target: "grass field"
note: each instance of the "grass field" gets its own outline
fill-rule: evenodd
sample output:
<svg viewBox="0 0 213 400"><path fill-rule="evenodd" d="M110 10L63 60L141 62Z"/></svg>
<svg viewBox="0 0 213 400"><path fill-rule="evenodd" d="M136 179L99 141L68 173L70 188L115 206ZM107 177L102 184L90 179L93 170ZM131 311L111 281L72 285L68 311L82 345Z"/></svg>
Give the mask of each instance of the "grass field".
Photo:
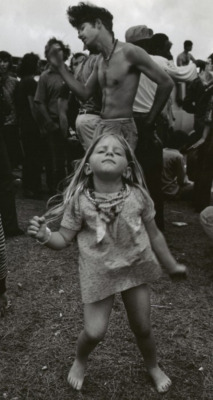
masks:
<svg viewBox="0 0 213 400"><path fill-rule="evenodd" d="M74 392L67 383L67 375L75 354L75 345L78 334L82 327L82 309L78 273L78 253L76 243L62 252L55 252L39 245L33 240L25 235L7 240L8 264L8 296L10 304L5 317L0 320L0 400L156 400L162 398L155 390L147 374L133 336L129 328L121 298L117 294L111 317L109 329L105 339L91 355L82 392ZM152 310L152 319L157 345L160 364L174 382L171 390L162 397L166 400L213 400L213 326L212 322L213 246L200 227L198 217L185 202L166 204L165 210L166 224L166 237L171 250L175 257L189 267L189 277L187 281L173 283L165 274L152 288L151 296ZM20 225L26 231L28 220L34 215L41 215L45 207L45 201L26 200L20 197L17 202ZM179 227L172 225L174 221L187 222L186 226Z"/></svg>

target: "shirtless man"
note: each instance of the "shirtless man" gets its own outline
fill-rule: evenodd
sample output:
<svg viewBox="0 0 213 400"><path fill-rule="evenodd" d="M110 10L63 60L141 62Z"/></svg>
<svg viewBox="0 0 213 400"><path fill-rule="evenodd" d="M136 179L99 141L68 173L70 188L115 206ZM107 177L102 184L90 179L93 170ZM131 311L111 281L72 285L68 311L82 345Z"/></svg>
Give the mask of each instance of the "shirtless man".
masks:
<svg viewBox="0 0 213 400"><path fill-rule="evenodd" d="M78 36L86 46L93 46L100 53L93 71L85 86L77 81L67 70L64 64L61 49L56 45L51 54L49 59L51 63L61 75L64 80L73 92L83 101L85 101L92 96L99 82L102 92L102 101L101 120L98 126L94 137L103 133L112 132L121 133L126 139L134 150L137 142L137 131L132 116L132 107L137 89L141 71L157 84L157 89L155 99L153 105L147 118L147 127L152 126L157 116L163 108L173 87L173 83L171 79L149 56L145 51L129 43L123 43L114 39L114 35L112 29L112 24L113 16L106 9L83 3L79 3L78 6L69 7L67 11L69 20L72 26L78 30Z"/></svg>

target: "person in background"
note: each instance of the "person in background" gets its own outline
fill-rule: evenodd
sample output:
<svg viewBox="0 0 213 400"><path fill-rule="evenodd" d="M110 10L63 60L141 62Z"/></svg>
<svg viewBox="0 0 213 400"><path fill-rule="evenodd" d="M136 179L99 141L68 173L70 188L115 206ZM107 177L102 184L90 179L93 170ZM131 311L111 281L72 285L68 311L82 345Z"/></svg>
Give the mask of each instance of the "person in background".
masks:
<svg viewBox="0 0 213 400"><path fill-rule="evenodd" d="M186 95L183 101L182 107L185 111L189 113L194 114L194 132L193 137L194 143L201 138L205 123L205 117L208 103L210 99L213 92L213 78L212 73L213 57L212 53L208 58L206 63L200 69L198 76L187 86Z"/></svg>
<svg viewBox="0 0 213 400"><path fill-rule="evenodd" d="M83 63L88 57L87 54L79 52L73 54L71 59L70 62L70 72L74 74L75 75L79 65Z"/></svg>
<svg viewBox="0 0 213 400"><path fill-rule="evenodd" d="M74 169L74 161L82 157L84 153L83 149L76 134L76 120L79 110L80 105L79 102L75 96L70 90L66 83L64 82L61 88L58 100L58 104L60 127L61 131L64 137L67 142L66 150L67 170L68 174L73 173ZM77 72L82 64L87 60L88 56L84 53L78 52L73 55L70 62L70 71L76 76Z"/></svg>
<svg viewBox="0 0 213 400"><path fill-rule="evenodd" d="M0 216L0 317L4 316L6 307L8 300L7 302L6 290L7 290L6 286L7 268L7 260L5 242L3 227L2 228L1 213Z"/></svg>
<svg viewBox="0 0 213 400"><path fill-rule="evenodd" d="M133 113L138 132L138 143L135 152L137 158L144 172L147 184L151 197L154 202L156 211L156 223L162 231L164 228L164 207L162 187L163 152L163 148L169 135L172 124L171 120L172 116L172 108L171 99L169 98L165 107L156 117L153 126L148 130L146 125L146 121L154 102L157 90L157 85L144 74L141 73L138 88L133 105ZM164 70L175 82L182 81L191 81L197 77L197 73L195 64L183 67L179 67L175 66L172 60L171 50L172 44L168 36L162 33L157 33L153 35L153 30L144 25L137 25L129 28L126 32L126 41L144 49L149 53L152 60L158 64L160 68Z"/></svg>
<svg viewBox="0 0 213 400"><path fill-rule="evenodd" d="M59 74L49 65L45 71L41 75L38 84L34 100L37 106L39 117L39 125L42 129L42 135L44 136L44 140L46 144L45 161L47 184L50 194L56 194L58 185L66 176L65 165L65 157L64 138L60 128L58 106L58 100L63 80ZM56 44L62 52L64 62L68 59L70 52L69 46L67 46L61 41L53 37L47 43L45 47L45 56L49 63L49 55Z"/></svg>
<svg viewBox="0 0 213 400"><path fill-rule="evenodd" d="M97 88L92 97L91 97L85 102L79 101L80 105L78 115L76 121L76 132L81 143L85 151L86 151L93 141L95 132L97 127L101 120L102 97L101 90L99 85L97 85ZM98 55L96 50L89 46L88 49L90 51L89 56L85 61L80 67L77 72L76 77L77 80L86 85L86 83L92 73L96 63L98 59Z"/></svg>
<svg viewBox="0 0 213 400"><path fill-rule="evenodd" d="M34 98L37 86L37 83L34 78L39 73L39 56L33 53L26 53L22 59L19 68L18 73L21 79L18 90L19 94L19 120L22 142L24 151L23 172L22 176L24 196L28 198L41 198L41 177L42 165L41 160L42 148L40 131L37 122L38 119L36 107L34 102Z"/></svg>
<svg viewBox="0 0 213 400"><path fill-rule="evenodd" d="M207 207L210 206L211 200L211 192L213 177L213 94L212 94L209 102L207 108L205 119L205 123L202 135L202 137L187 150L197 150L198 153L194 187L193 201L196 212L200 212ZM213 66L212 68L212 77L213 75Z"/></svg>
<svg viewBox="0 0 213 400"><path fill-rule="evenodd" d="M1 84L1 78L0 81L0 212L2 219L2 223L4 231L4 235L7 237L15 236L24 234L23 230L20 229L18 224L16 208L15 197L15 192L14 177L12 173L11 165L7 149L5 142L3 133L4 133L5 122L11 110L9 105L5 98L3 87Z"/></svg>
<svg viewBox="0 0 213 400"><path fill-rule="evenodd" d="M203 228L208 237L213 241L213 206L209 206L204 209L203 210L200 214L200 221L201 225Z"/></svg>
<svg viewBox="0 0 213 400"><path fill-rule="evenodd" d="M186 174L185 160L181 150L186 147L188 140L188 135L183 131L176 131L171 134L167 143L167 147L163 147L163 159L162 182L162 188L163 194L166 199L173 200L191 200L193 191L193 182L189 181L189 180Z"/></svg>
<svg viewBox="0 0 213 400"><path fill-rule="evenodd" d="M183 46L184 44L184 51L177 56L177 66L183 66L188 65L191 61L196 64L196 61L192 54L190 53L192 49L193 45L193 42L190 40L185 40Z"/></svg>
<svg viewBox="0 0 213 400"><path fill-rule="evenodd" d="M60 124L60 128L62 133L65 138L69 136L69 128L71 127L72 130L75 131L75 124L76 118L78 114L79 108L79 102L72 93L69 88L64 81L60 91L58 100L59 118ZM84 63L88 56L86 54L78 52L74 54L71 59L70 64L70 72L76 75L76 72L81 64Z"/></svg>
<svg viewBox="0 0 213 400"><path fill-rule="evenodd" d="M5 143L7 150L8 155L12 170L13 170L22 164L22 158L23 156L19 138L19 132L17 110L17 103L18 85L19 83L16 77L10 75L10 71L12 67L12 55L5 51L0 51L0 84L2 88L5 103L7 103L7 114L5 115L4 124L1 128L2 133ZM17 178L14 176L14 180Z"/></svg>

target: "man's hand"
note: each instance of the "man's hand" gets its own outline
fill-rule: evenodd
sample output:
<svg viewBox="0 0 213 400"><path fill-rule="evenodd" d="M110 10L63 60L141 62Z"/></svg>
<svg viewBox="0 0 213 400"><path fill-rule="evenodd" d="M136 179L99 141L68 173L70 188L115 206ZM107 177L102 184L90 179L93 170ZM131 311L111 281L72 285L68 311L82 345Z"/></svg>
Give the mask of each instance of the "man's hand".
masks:
<svg viewBox="0 0 213 400"><path fill-rule="evenodd" d="M194 150L200 147L205 141L205 140L206 139L202 138L200 139L187 149L187 152L193 150Z"/></svg>
<svg viewBox="0 0 213 400"><path fill-rule="evenodd" d="M52 67L56 69L57 70L64 65L64 58L63 51L60 46L59 44L55 44L53 45L52 45L50 50L48 54L48 60Z"/></svg>
<svg viewBox="0 0 213 400"><path fill-rule="evenodd" d="M5 315L6 307L8 302L6 294L5 293L1 295L0 296L0 317L3 317Z"/></svg>

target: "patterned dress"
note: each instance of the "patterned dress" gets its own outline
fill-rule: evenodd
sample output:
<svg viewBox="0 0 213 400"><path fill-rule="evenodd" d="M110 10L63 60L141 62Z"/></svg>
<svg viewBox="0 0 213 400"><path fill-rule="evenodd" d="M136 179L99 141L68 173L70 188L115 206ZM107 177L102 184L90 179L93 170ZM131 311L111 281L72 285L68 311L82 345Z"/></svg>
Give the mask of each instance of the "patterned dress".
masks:
<svg viewBox="0 0 213 400"><path fill-rule="evenodd" d="M121 292L136 286L158 279L161 275L161 268L152 250L150 242L144 223L153 219L155 214L153 203L146 191L133 187L128 187L128 191L113 218L103 218L103 207L97 207L97 204L87 195L86 191L80 194L78 199L72 200L66 207L62 221L61 226L68 229L76 231L79 249L79 263L80 281L83 303L90 303L96 302L116 293ZM93 193L94 198L100 203L107 204L107 202L112 203L119 194L107 194Z"/></svg>

